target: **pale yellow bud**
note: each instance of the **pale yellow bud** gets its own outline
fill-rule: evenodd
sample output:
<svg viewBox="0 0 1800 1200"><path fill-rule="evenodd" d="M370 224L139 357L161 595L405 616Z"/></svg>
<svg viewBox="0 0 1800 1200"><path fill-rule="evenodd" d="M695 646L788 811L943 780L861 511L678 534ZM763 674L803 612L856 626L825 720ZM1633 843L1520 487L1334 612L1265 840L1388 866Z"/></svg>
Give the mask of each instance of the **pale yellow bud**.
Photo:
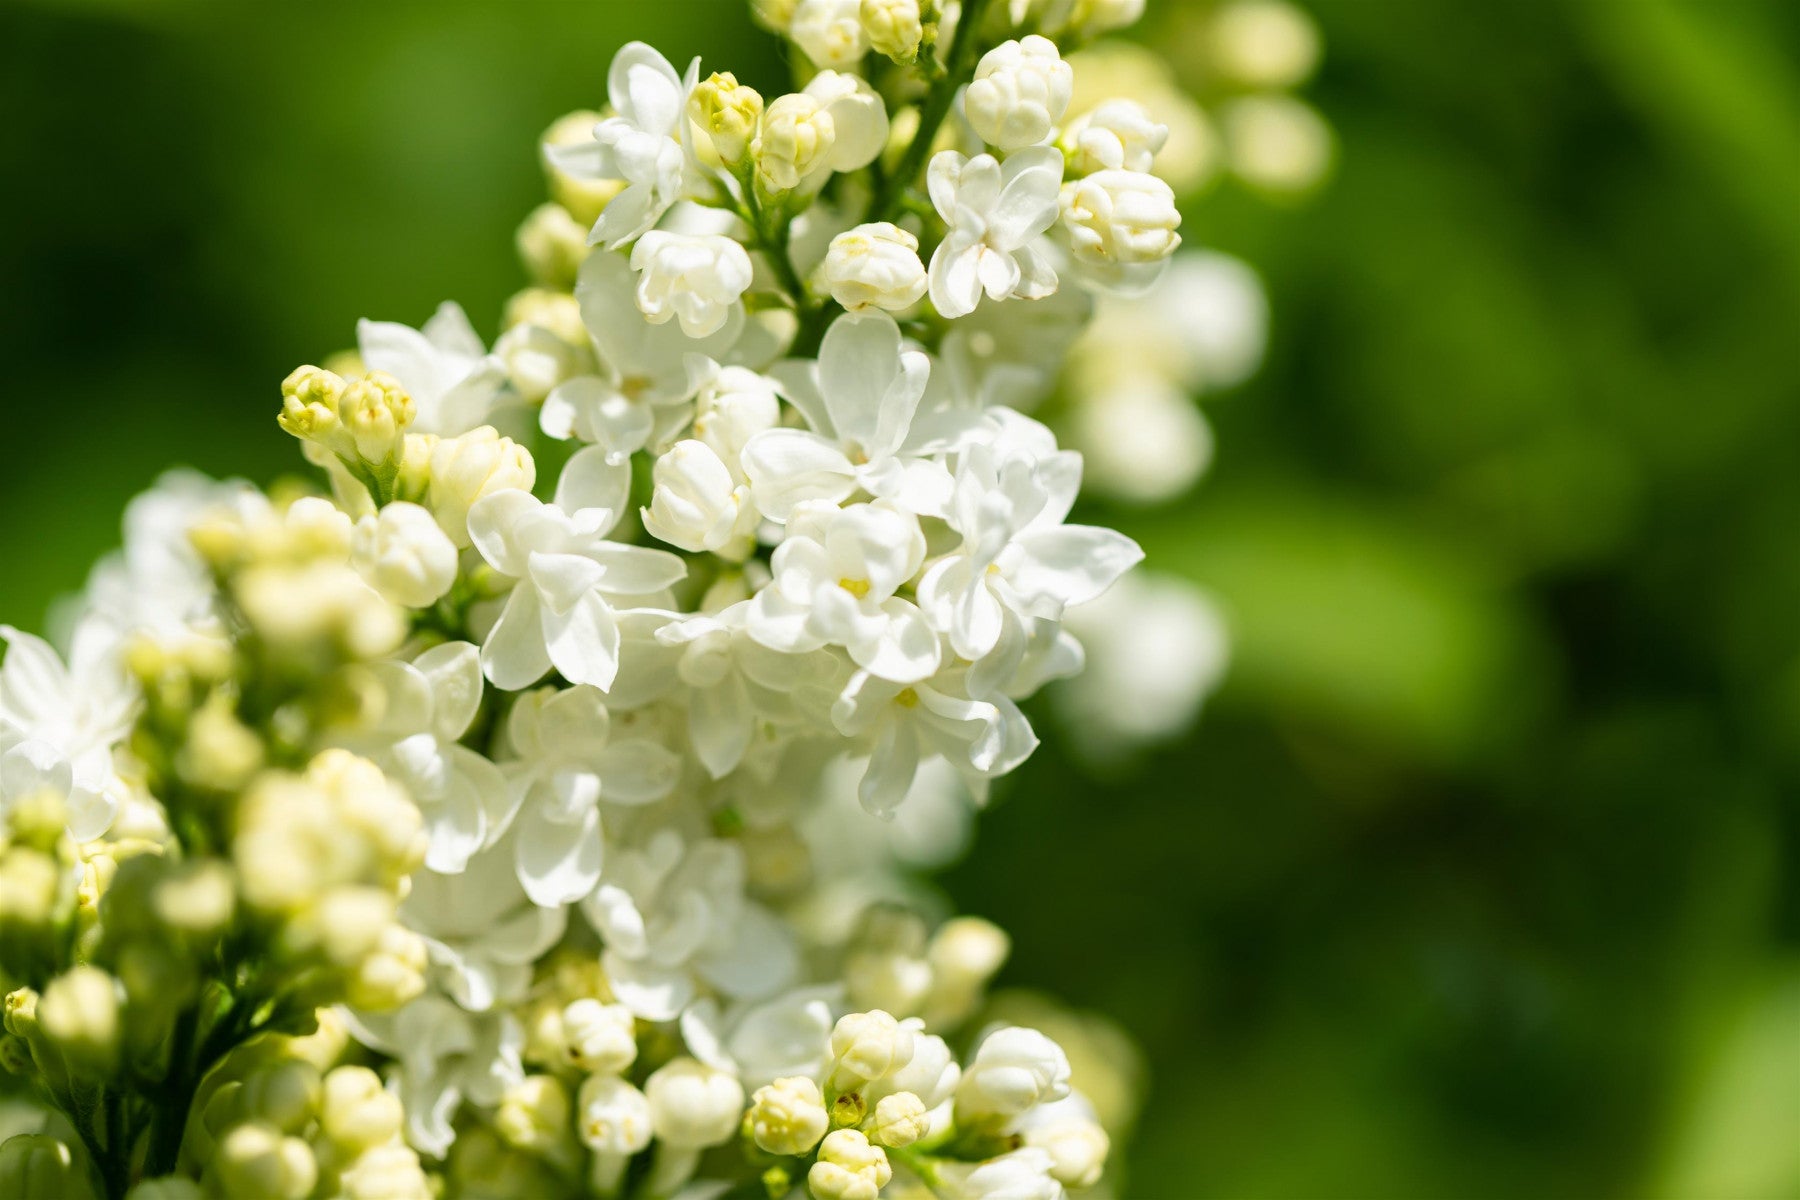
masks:
<svg viewBox="0 0 1800 1200"><path fill-rule="evenodd" d="M365 1152L340 1175L343 1200L432 1200L433 1191L416 1152L404 1145L396 1143L374 1147Z"/></svg>
<svg viewBox="0 0 1800 1200"><path fill-rule="evenodd" d="M287 1059L269 1065L252 1073L244 1079L239 1098L243 1114L289 1134L300 1132L316 1115L321 1096L321 1083L319 1071L309 1063L296 1059Z"/></svg>
<svg viewBox="0 0 1800 1200"><path fill-rule="evenodd" d="M608 202L625 187L623 180L600 180L578 179L557 168L544 152L541 156L551 197L569 212L576 222L585 227L592 226ZM577 110L557 119L540 138L542 147L578 145L592 142L594 126L602 119L602 114L589 110Z"/></svg>
<svg viewBox="0 0 1800 1200"><path fill-rule="evenodd" d="M424 990L428 953L422 938L397 923L390 923L381 933L376 948L359 962L347 985L346 998L352 1006L374 1012L393 1011L416 997Z"/></svg>
<svg viewBox="0 0 1800 1200"><path fill-rule="evenodd" d="M70 1147L56 1138L42 1134L19 1134L0 1143L0 1195L28 1200L92 1200L94 1196L85 1166L77 1162Z"/></svg>
<svg viewBox="0 0 1800 1200"><path fill-rule="evenodd" d="M53 917L61 874L54 858L24 846L13 846L0 855L0 926L15 929L39 928L47 924Z"/></svg>
<svg viewBox="0 0 1800 1200"><path fill-rule="evenodd" d="M819 1086L812 1078L798 1076L778 1079L754 1092L747 1119L752 1138L761 1149L777 1155L798 1155L808 1153L826 1134L830 1121Z"/></svg>
<svg viewBox="0 0 1800 1200"><path fill-rule="evenodd" d="M393 377L381 372L374 372L347 386L339 402L339 417L354 442L357 455L367 462L383 462L398 458L402 437L417 415L414 402Z"/></svg>
<svg viewBox="0 0 1800 1200"><path fill-rule="evenodd" d="M882 1097L868 1122L868 1134L873 1141L892 1148L903 1148L919 1140L930 1130L930 1119L924 1101L914 1093L902 1091Z"/></svg>
<svg viewBox="0 0 1800 1200"><path fill-rule="evenodd" d="M232 918L236 896L231 874L223 864L212 860L202 860L176 868L168 877L158 882L153 895L153 905L158 920L168 928L194 938L210 937L223 929Z"/></svg>
<svg viewBox="0 0 1800 1200"><path fill-rule="evenodd" d="M842 1128L827 1136L821 1146L818 1159L808 1172L808 1186L816 1200L877 1200L880 1191L892 1178L892 1170L883 1148L871 1144L860 1131Z"/></svg>
<svg viewBox="0 0 1800 1200"><path fill-rule="evenodd" d="M925 33L923 13L920 0L861 0L859 15L861 23L872 49L899 64L909 64L916 59Z"/></svg>
<svg viewBox="0 0 1800 1200"><path fill-rule="evenodd" d="M904 1067L911 1059L914 1049L912 1032L884 1010L847 1014L837 1022L830 1037L831 1075L834 1086L841 1090L854 1089Z"/></svg>
<svg viewBox="0 0 1800 1200"><path fill-rule="evenodd" d="M755 135L764 110L763 98L755 89L741 85L731 73L715 73L697 84L689 99L689 116L709 137L721 160L730 167L741 163Z"/></svg>
<svg viewBox="0 0 1800 1200"><path fill-rule="evenodd" d="M1093 1186L1103 1174L1110 1147L1108 1135L1097 1123L1084 1117L1070 1117L1031 1127L1025 1134L1026 1145L1045 1151L1051 1160L1050 1175L1068 1188L1081 1189Z"/></svg>
<svg viewBox="0 0 1800 1200"><path fill-rule="evenodd" d="M349 1032L340 1010L334 1007L316 1009L313 1015L318 1027L310 1034L289 1037L283 1040L283 1050L291 1056L310 1063L323 1072L344 1055L349 1043Z"/></svg>
<svg viewBox="0 0 1800 1200"><path fill-rule="evenodd" d="M187 740L177 755L176 767L184 782L204 790L225 793L239 791L263 765L264 747L261 739L238 719L222 693L217 702L210 701L198 710L189 726Z"/></svg>
<svg viewBox="0 0 1800 1200"><path fill-rule="evenodd" d="M317 1163L307 1143L295 1137L284 1137L275 1129L263 1124L251 1123L237 1126L224 1137L211 1164L212 1173L225 1200L305 1200L312 1192L318 1180Z"/></svg>
<svg viewBox="0 0 1800 1200"><path fill-rule="evenodd" d="M780 96L769 104L763 116L761 130L753 146L759 183L768 191L778 193L794 189L807 177L823 169L835 141L835 127L832 115L818 99L803 92Z"/></svg>
<svg viewBox="0 0 1800 1200"><path fill-rule="evenodd" d="M528 450L485 425L454 438L441 439L432 454L429 505L443 530L459 548L471 545L467 524L468 511L479 499L504 489L530 490L536 481L536 466Z"/></svg>
<svg viewBox="0 0 1800 1200"><path fill-rule="evenodd" d="M570 1138L572 1106L568 1090L558 1079L549 1075L532 1075L507 1089L495 1114L495 1129L509 1145L526 1152L542 1155L554 1153Z"/></svg>
<svg viewBox="0 0 1800 1200"><path fill-rule="evenodd" d="M604 1004L592 998L581 998L567 1005L562 1011L560 1024L565 1047L563 1059L584 1071L620 1075L636 1060L635 1020L629 1009L619 1004Z"/></svg>
<svg viewBox="0 0 1800 1200"><path fill-rule="evenodd" d="M586 229L561 205L552 202L543 204L531 212L515 233L515 244L526 271L539 283L549 287L572 288L581 265L589 251Z"/></svg>
<svg viewBox="0 0 1800 1200"><path fill-rule="evenodd" d="M334 373L315 366L300 366L286 378L282 385L283 408L278 420L283 429L302 440L326 443L339 429L339 404L345 388L344 380Z"/></svg>
<svg viewBox="0 0 1800 1200"><path fill-rule="evenodd" d="M343 1066L333 1070L324 1077L319 1112L321 1133L349 1156L390 1141L399 1134L404 1116L400 1100L384 1088L381 1079L369 1067Z"/></svg>
<svg viewBox="0 0 1800 1200"><path fill-rule="evenodd" d="M544 288L525 288L508 298L503 315L503 326L508 329L524 324L530 324L550 332L576 350L587 350L591 344L590 336L582 321L579 302L571 292Z"/></svg>
<svg viewBox="0 0 1800 1200"><path fill-rule="evenodd" d="M764 28L777 34L785 35L789 29L798 0L750 0L750 7L753 20Z"/></svg>

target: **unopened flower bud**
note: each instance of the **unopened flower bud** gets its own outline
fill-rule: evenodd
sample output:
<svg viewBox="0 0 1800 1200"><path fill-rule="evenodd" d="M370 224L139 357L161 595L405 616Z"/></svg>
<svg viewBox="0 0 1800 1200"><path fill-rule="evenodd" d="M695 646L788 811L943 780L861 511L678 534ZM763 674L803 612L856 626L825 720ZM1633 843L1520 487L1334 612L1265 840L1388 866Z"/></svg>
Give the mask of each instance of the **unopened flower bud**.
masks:
<svg viewBox="0 0 1800 1200"><path fill-rule="evenodd" d="M859 17L867 40L872 50L903 66L916 60L924 35L924 17L920 0L860 0Z"/></svg>
<svg viewBox="0 0 1800 1200"><path fill-rule="evenodd" d="M776 1155L799 1155L809 1152L826 1134L830 1121L819 1086L810 1077L794 1076L779 1079L755 1091L747 1119L752 1138L761 1149Z"/></svg>
<svg viewBox="0 0 1800 1200"><path fill-rule="evenodd" d="M914 1093L902 1091L882 1097L877 1103L868 1123L868 1134L873 1141L889 1147L902 1148L919 1140L929 1131L931 1122L924 1102Z"/></svg>
<svg viewBox="0 0 1800 1200"><path fill-rule="evenodd" d="M0 1195L29 1200L93 1200L94 1194L86 1168L76 1160L70 1146L47 1134L17 1134L0 1143Z"/></svg>
<svg viewBox="0 0 1800 1200"><path fill-rule="evenodd" d="M322 1087L319 1071L311 1064L295 1058L272 1063L248 1075L239 1094L241 1110L249 1118L263 1122L285 1133L297 1133L313 1119L318 1110Z"/></svg>
<svg viewBox="0 0 1800 1200"><path fill-rule="evenodd" d="M987 143L1007 152L1043 143L1061 119L1072 96L1073 72L1050 39L1035 34L1006 42L984 54L964 95L965 113L972 129Z"/></svg>
<svg viewBox="0 0 1800 1200"><path fill-rule="evenodd" d="M352 548L352 563L368 584L389 601L410 608L427 608L447 593L457 577L458 551L427 509L409 502L393 502L382 508L378 514L363 517L356 525Z"/></svg>
<svg viewBox="0 0 1800 1200"><path fill-rule="evenodd" d="M708 135L721 160L729 166L735 166L743 161L757 130L764 106L762 96L754 89L739 83L731 73L715 73L696 85L689 99L689 117Z"/></svg>
<svg viewBox="0 0 1800 1200"><path fill-rule="evenodd" d="M1154 155L1161 150L1170 135L1168 126L1156 121L1142 105L1132 99L1109 99L1069 123L1058 140L1068 158L1068 172L1071 178L1111 169L1146 172L1151 170Z"/></svg>
<svg viewBox="0 0 1800 1200"><path fill-rule="evenodd" d="M902 1068L911 1060L913 1049L913 1032L884 1010L847 1014L837 1022L830 1037L831 1064L830 1075L833 1086L841 1090L853 1089Z"/></svg>
<svg viewBox="0 0 1800 1200"><path fill-rule="evenodd" d="M1136 23L1143 15L1147 0L1074 0L1066 26L1068 32L1083 41L1089 41L1103 34L1125 28Z"/></svg>
<svg viewBox="0 0 1800 1200"><path fill-rule="evenodd" d="M346 998L352 1006L373 1012L392 1012L420 995L424 988L428 956L423 938L397 923L389 923L381 934L376 948L359 962L347 985Z"/></svg>
<svg viewBox="0 0 1800 1200"><path fill-rule="evenodd" d="M370 1148L342 1171L339 1181L343 1200L431 1200L435 1194L416 1152L404 1144L392 1143Z"/></svg>
<svg viewBox="0 0 1800 1200"><path fill-rule="evenodd" d="M415 406L410 396L393 377L381 372L373 372L349 384L344 390L339 403L339 419L352 438L357 456L368 462L384 462L398 457L402 437L415 418Z"/></svg>
<svg viewBox="0 0 1800 1200"><path fill-rule="evenodd" d="M56 862L52 857L25 846L13 846L0 854L0 928L23 929L39 928L49 923L54 913L61 875Z"/></svg>
<svg viewBox="0 0 1800 1200"><path fill-rule="evenodd" d="M1060 195L1061 227L1075 260L1088 271L1096 283L1136 292L1152 283L1182 240L1176 232L1182 220L1171 187L1158 177L1144 172L1108 169L1065 184Z"/></svg>
<svg viewBox="0 0 1800 1200"><path fill-rule="evenodd" d="M738 535L749 488L738 483L716 453L704 442L684 439L656 460L653 470L654 487L651 505L641 511L645 529L655 538L691 552L722 551Z"/></svg>
<svg viewBox="0 0 1800 1200"><path fill-rule="evenodd" d="M823 168L835 138L835 129L831 116L817 99L802 93L782 95L770 103L763 115L759 133L753 145L759 185L775 193L790 191Z"/></svg>
<svg viewBox="0 0 1800 1200"><path fill-rule="evenodd" d="M577 110L557 119L540 137L540 156L553 200L566 209L577 223L585 228L592 226L604 208L625 186L623 180L578 178L559 169L549 155L548 147L591 144L595 127L604 114L589 110Z"/></svg>
<svg viewBox="0 0 1800 1200"><path fill-rule="evenodd" d="M648 1146L653 1136L653 1116L651 1104L645 1093L620 1077L606 1075L592 1075L582 1084L577 1097L576 1128L582 1142L597 1153L615 1156L634 1154Z"/></svg>
<svg viewBox="0 0 1800 1200"><path fill-rule="evenodd" d="M923 297L929 284L926 269L918 254L917 237L888 222L863 224L835 236L830 244L821 269L824 282L833 299L852 313L873 307L897 313L913 305Z"/></svg>
<svg viewBox="0 0 1800 1200"><path fill-rule="evenodd" d="M570 1095L559 1079L549 1075L531 1075L506 1090L494 1115L495 1128L509 1145L526 1152L541 1155L553 1154L563 1145L569 1134L571 1109Z"/></svg>
<svg viewBox="0 0 1800 1200"><path fill-rule="evenodd" d="M471 545L467 521L469 508L479 500L498 491L510 489L530 491L536 481L536 466L528 450L485 425L459 436L440 440L431 453L430 505L441 528L458 548Z"/></svg>
<svg viewBox="0 0 1800 1200"><path fill-rule="evenodd" d="M277 420L284 430L303 441L329 446L335 440L341 445L339 412L340 404L346 385L343 379L334 373L308 364L295 369L282 383L283 408Z"/></svg>
<svg viewBox="0 0 1800 1200"><path fill-rule="evenodd" d="M561 1026L566 1048L564 1056L569 1063L585 1071L609 1074L622 1074L636 1059L635 1019L629 1009L620 1004L606 1004L591 998L581 998L564 1007L561 1016Z"/></svg>
<svg viewBox="0 0 1800 1200"><path fill-rule="evenodd" d="M984 1037L955 1091L957 1122L977 1128L1002 1124L1035 1106L1064 1098L1070 1091L1070 1067L1063 1049L1039 1031L1020 1027L1004 1027Z"/></svg>
<svg viewBox="0 0 1800 1200"><path fill-rule="evenodd" d="M744 1088L733 1075L690 1058L676 1058L651 1075L645 1086L656 1137L676 1149L696 1150L728 1141L737 1131L744 1108Z"/></svg>
<svg viewBox="0 0 1800 1200"><path fill-rule="evenodd" d="M277 1130L259 1123L246 1123L233 1128L220 1142L210 1167L225 1200L305 1200L317 1185L318 1171L317 1163L307 1143L299 1138L285 1137Z"/></svg>
<svg viewBox="0 0 1800 1200"><path fill-rule="evenodd" d="M582 263L589 252L586 229L560 204L547 202L534 209L521 224L515 234L515 246L523 264L534 281L546 287L573 288Z"/></svg>
<svg viewBox="0 0 1800 1200"><path fill-rule="evenodd" d="M385 1089L374 1071L362 1066L341 1066L324 1076L319 1112L320 1128L325 1137L347 1155L353 1156L369 1148L389 1142L399 1134L404 1116L400 1100Z"/></svg>
<svg viewBox="0 0 1800 1200"><path fill-rule="evenodd" d="M1061 1117L1027 1129L1024 1136L1026 1145L1042 1150L1050 1157L1050 1175L1067 1188L1080 1189L1093 1186L1103 1173L1110 1147L1108 1135L1097 1122L1082 1116Z"/></svg>
<svg viewBox="0 0 1800 1200"><path fill-rule="evenodd" d="M815 1200L875 1200L892 1177L892 1170L884 1150L870 1142L860 1131L841 1128L825 1138L816 1161L808 1172L808 1186Z"/></svg>
<svg viewBox="0 0 1800 1200"><path fill-rule="evenodd" d="M854 66L868 50L868 42L860 17L860 0L797 0L787 25L787 35L817 67L844 68Z"/></svg>
<svg viewBox="0 0 1800 1200"><path fill-rule="evenodd" d="M120 985L112 975L96 967L79 964L51 981L45 988L36 1013L44 1035L72 1062L104 1070L118 1057L120 1030Z"/></svg>

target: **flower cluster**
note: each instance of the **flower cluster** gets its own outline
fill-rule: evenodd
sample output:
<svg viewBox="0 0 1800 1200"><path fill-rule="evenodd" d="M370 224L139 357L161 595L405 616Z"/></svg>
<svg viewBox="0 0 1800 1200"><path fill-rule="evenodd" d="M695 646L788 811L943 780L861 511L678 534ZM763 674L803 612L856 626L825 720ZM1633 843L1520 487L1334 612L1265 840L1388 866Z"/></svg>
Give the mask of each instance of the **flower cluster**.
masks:
<svg viewBox="0 0 1800 1200"><path fill-rule="evenodd" d="M1122 533L1072 521L1085 461L1037 417L1099 298L1148 356L1078 349L1069 387L1105 397L1155 378L1172 390L1254 365L1227 331L1190 362L1189 325L1117 316L1154 301L1180 240L1174 188L1156 172L1171 130L1130 94L1088 100L1066 49L1135 19L1130 1L940 5L936 0L767 0L755 12L799 52L800 88L775 97L632 43L612 60L605 109L558 120L542 144L551 197L517 232L531 277L490 348L453 303L421 327L363 321L356 351L287 376L278 417L327 486L273 492L174 474L131 508L124 550L95 570L66 658L10 628L0 682L0 967L9 985L0 1064L34 1082L59 1115L0 1149L0 1192L149 1200L673 1195L1055 1197L1101 1178L1110 1137L1062 1048L1043 1033L983 1017L1008 938L979 918L942 918L899 869L943 854L971 808L1038 743L1020 702L1084 662L1074 629L1142 555ZM1196 704L1179 665L1158 694L1177 711Z"/></svg>

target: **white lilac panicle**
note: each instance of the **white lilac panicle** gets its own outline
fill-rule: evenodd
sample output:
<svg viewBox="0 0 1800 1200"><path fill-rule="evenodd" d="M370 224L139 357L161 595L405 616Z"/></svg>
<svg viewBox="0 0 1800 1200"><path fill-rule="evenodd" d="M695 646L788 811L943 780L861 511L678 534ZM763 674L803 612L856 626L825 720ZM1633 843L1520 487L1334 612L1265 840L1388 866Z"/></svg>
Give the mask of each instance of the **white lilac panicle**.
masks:
<svg viewBox="0 0 1800 1200"><path fill-rule="evenodd" d="M93 572L65 659L40 639L0 626L0 974L45 983L6 996L5 1061L86 1128L95 1094L109 1098L105 1137L0 1150L0 1193L191 1197L376 1200L573 1195L1045 1198L1105 1183L1109 1130L1088 1101L1126 1086L1103 1076L1084 1096L1063 1049L1044 1033L994 1022L986 991L1009 946L996 926L947 914L915 873L962 853L985 797L1039 742L1020 705L1053 680L1087 750L1106 752L1179 729L1223 667L1221 623L1185 584L1130 576L1140 548L1082 512L1083 476L1144 502L1191 484L1211 446L1191 392L1241 379L1260 356L1264 311L1253 278L1214 257L1179 256L1177 188L1198 116L1170 103L1168 78L1064 53L1135 16L1137 0L1015 0L972 19L931 0L755 0L756 20L788 39L805 86L767 99L728 71L683 73L641 42L613 57L604 111L570 114L543 137L551 200L527 217L516 241L534 285L511 299L493 350L451 303L423 325L359 324L360 375L301 367L283 383L280 422L324 474L311 496L175 476L131 507L125 548Z"/></svg>

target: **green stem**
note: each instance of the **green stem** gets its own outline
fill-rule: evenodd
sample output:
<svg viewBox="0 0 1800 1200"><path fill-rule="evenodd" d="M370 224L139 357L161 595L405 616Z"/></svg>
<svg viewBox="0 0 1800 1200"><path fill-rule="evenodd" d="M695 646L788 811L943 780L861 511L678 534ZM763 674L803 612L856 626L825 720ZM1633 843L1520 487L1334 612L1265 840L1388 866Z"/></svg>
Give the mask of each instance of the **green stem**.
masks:
<svg viewBox="0 0 1800 1200"><path fill-rule="evenodd" d="M871 222L891 221L901 212L908 189L916 183L927 162L938 131L951 109L956 93L973 72L979 40L978 28L984 15L987 0L966 0L952 42L944 72L933 81L920 111L919 127L896 169L884 178L871 203L867 220Z"/></svg>

